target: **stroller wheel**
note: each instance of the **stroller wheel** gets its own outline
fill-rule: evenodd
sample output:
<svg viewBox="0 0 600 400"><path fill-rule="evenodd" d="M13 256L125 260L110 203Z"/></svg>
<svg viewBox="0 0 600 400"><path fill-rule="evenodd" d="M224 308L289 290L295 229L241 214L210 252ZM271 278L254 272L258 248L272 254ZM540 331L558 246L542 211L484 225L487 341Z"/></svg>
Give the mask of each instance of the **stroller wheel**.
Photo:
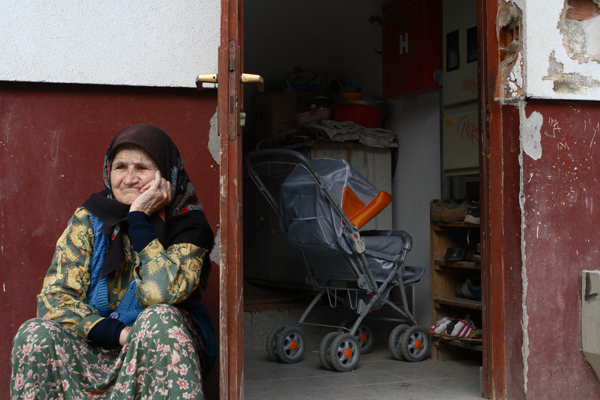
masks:
<svg viewBox="0 0 600 400"><path fill-rule="evenodd" d="M277 339L280 332L284 330L286 326L281 327L277 328L270 333L267 338L266 345L266 351L270 358L276 361L281 361L281 360L277 352Z"/></svg>
<svg viewBox="0 0 600 400"><path fill-rule="evenodd" d="M341 372L347 372L353 370L356 366L360 357L360 346L355 336L346 333L342 333L335 337L331 343L329 352L332 365L337 370Z"/></svg>
<svg viewBox="0 0 600 400"><path fill-rule="evenodd" d="M319 357L323 366L327 369L334 369L334 368L331 362L330 351L330 346L335 337L336 337L341 333L337 332L330 332L323 338L320 344L319 349Z"/></svg>
<svg viewBox="0 0 600 400"><path fill-rule="evenodd" d="M374 345L374 341L373 332L369 325L363 323L359 325L359 326L354 336L356 337L360 346L361 355L368 354L372 349ZM347 319L342 322L341 326L350 329L354 326L355 320L351 319ZM347 331L339 328L339 332L349 332Z"/></svg>
<svg viewBox="0 0 600 400"><path fill-rule="evenodd" d="M405 332L411 327L405 324L402 324L395 327L392 331L389 338L389 348L393 356L398 360L404 361L404 357L401 350L401 341Z"/></svg>
<svg viewBox="0 0 600 400"><path fill-rule="evenodd" d="M301 360L305 351L306 343L303 333L297 328L293 327L284 330L278 335L277 342L277 352L280 359L285 363L292 364Z"/></svg>
<svg viewBox="0 0 600 400"><path fill-rule="evenodd" d="M426 329L418 326L412 326L404 334L401 340L401 350L405 359L412 362L422 361L426 356L428 352L430 344L430 337Z"/></svg>

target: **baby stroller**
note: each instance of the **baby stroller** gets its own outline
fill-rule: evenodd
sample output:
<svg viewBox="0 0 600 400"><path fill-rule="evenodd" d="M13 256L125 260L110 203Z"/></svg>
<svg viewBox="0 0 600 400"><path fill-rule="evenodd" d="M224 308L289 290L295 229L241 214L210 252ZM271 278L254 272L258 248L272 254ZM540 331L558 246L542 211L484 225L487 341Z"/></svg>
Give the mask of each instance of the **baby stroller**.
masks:
<svg viewBox="0 0 600 400"><path fill-rule="evenodd" d="M389 348L395 358L414 362L424 360L430 345L428 330L418 326L407 305L406 286L418 282L424 274L424 268L404 266L405 254L412 249L412 237L402 230L382 231L357 231L391 202L391 195L378 190L352 168L346 161L338 159L308 159L300 153L290 150L271 149L252 152L245 157L245 164L250 177L278 215L280 227L289 245L300 254L307 272L307 283L320 290L294 327L279 327L268 335L266 348L270 358L287 363L294 363L301 360L306 348L306 341L300 327L304 324L338 329L326 335L319 345L319 356L324 367L344 372L355 369L361 354L369 352L373 345L373 333L363 319L386 304L393 308L402 318L381 318L404 323L395 327L389 337ZM356 319L341 326L310 323L306 321L310 312L325 294L333 308L340 302L356 312ZM290 165L292 170L282 184L278 203L257 174L257 168L272 168L274 164ZM400 289L403 310L387 298L394 287Z"/></svg>

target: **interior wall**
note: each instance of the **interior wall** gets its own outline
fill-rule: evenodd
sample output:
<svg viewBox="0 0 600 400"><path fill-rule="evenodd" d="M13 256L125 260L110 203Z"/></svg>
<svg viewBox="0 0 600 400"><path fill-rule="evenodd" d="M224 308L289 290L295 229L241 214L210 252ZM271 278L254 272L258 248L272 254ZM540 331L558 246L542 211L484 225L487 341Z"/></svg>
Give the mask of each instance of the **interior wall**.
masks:
<svg viewBox="0 0 600 400"><path fill-rule="evenodd" d="M407 257L407 265L423 267L429 272L430 258L430 200L440 198L441 193L440 150L440 108L439 91L427 94L403 99L396 99L391 101L390 115L391 127L398 136L398 159L393 180L393 229L401 229L409 233L413 239L413 248ZM431 323L431 305L430 274L426 273L420 282L414 286L415 300L415 316L420 326L429 327Z"/></svg>

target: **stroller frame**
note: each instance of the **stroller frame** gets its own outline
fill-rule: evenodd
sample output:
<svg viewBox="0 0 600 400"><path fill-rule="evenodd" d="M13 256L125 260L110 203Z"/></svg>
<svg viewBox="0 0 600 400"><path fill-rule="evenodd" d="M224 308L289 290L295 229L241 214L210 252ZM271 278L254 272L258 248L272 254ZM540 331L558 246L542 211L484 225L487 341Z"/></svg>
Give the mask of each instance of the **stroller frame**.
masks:
<svg viewBox="0 0 600 400"><path fill-rule="evenodd" d="M412 238L408 233L398 230L388 232L388 236L399 236L402 240L401 254L385 280L378 283L373 275L365 255L365 245L358 230L334 199L310 161L302 154L292 150L280 149L269 149L251 152L244 159L249 176L281 220L279 205L265 185L256 170L257 167L273 164L302 165L308 172L331 207L343 222L342 235L346 243L353 252L340 254L354 277L357 287L341 286L338 281L353 282L349 279L326 279L319 277L311 261L311 254L297 249L308 274L306 280L309 285L319 290L295 326L309 325L337 329L343 333L338 335L329 334L323 340L320 351L321 361L325 367L345 371L353 370L361 353L367 352L358 340L365 331L363 321L371 312L373 307L379 302L383 302L399 313L402 318L387 318L370 316L370 319L409 323L412 327L405 325L398 325L390 337L390 349L395 358L418 362L424 358L429 347L429 334L418 326L409 308L405 288L419 281L425 272L424 268L403 266L407 252L412 249ZM303 333L296 328L283 327L273 331L267 340L267 351L271 357L289 363L300 361L305 349ZM326 293L331 308L336 308L339 302L344 303L359 316L351 327L305 322L309 314ZM394 286L399 288L402 300L402 309L388 299L389 292ZM367 293L371 300L365 301L359 297L359 293ZM405 338L405 352L403 352L402 343L407 331L410 337ZM413 275L406 279L403 274L406 270ZM296 162L284 161L280 158L293 158ZM426 344L424 349L419 346L415 349L415 343ZM368 236L378 236L376 231L371 231ZM256 162L257 159L263 159L271 157L265 162ZM348 353L347 349L357 353L347 357ZM367 326L367 334L373 336ZM353 337L357 343L351 343Z"/></svg>

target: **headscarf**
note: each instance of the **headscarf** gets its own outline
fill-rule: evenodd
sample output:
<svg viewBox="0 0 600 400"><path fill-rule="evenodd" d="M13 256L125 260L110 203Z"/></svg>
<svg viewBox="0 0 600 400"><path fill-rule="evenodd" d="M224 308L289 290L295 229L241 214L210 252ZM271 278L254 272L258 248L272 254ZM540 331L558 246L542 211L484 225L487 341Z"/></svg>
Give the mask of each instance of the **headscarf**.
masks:
<svg viewBox="0 0 600 400"><path fill-rule="evenodd" d="M171 203L162 210L153 214L150 218L150 222L164 248L177 243L190 243L211 251L214 241L214 237L188 175L183 166L183 160L175 144L164 131L152 125L139 124L130 126L120 131L113 139L106 152L104 163L104 190L94 194L82 205L104 223L101 229L107 239L107 246L101 278L107 275L125 263L125 259L122 234L128 229L127 218L130 206L118 202L113 194L110 182L111 163L119 147L126 144L134 145L145 151L157 165L163 178L171 183L173 194ZM207 262L203 267L204 280L211 263Z"/></svg>

